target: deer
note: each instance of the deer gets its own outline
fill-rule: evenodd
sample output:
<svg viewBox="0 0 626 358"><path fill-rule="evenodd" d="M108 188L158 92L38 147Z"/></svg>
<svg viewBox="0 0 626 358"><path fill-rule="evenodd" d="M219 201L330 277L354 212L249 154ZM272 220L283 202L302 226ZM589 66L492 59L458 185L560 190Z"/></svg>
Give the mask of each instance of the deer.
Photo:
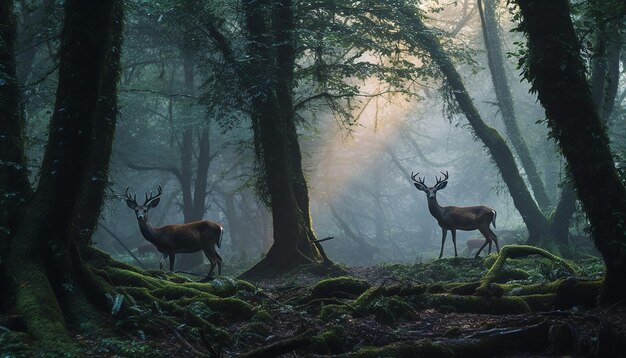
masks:
<svg viewBox="0 0 626 358"><path fill-rule="evenodd" d="M218 275L221 275L222 259L215 249L220 247L223 234L223 227L217 223L207 220L181 224L172 224L154 228L148 221L148 214L149 210L158 206L162 189L159 184L157 195L153 196L151 191L149 198L147 192L145 202L140 206L136 200L136 193L133 198L128 194L129 186L124 195L128 208L134 209L140 230L144 238L155 246L158 251L163 255L160 261L160 270L163 270L163 262L169 256L170 271L174 272L175 257L176 253L190 253L203 251L211 265L207 277L211 277L216 266L218 267Z"/></svg>
<svg viewBox="0 0 626 358"><path fill-rule="evenodd" d="M439 258L442 259L444 246L448 230L451 230L455 256L457 258L456 235L456 231L459 230L467 231L478 230L486 240L476 253L475 258L479 257L480 253L488 243L491 250L492 241L495 243L497 252L499 253L499 248L497 237L490 228L490 224L496 229L496 218L497 214L495 210L486 206L470 206L466 207L448 206L443 207L439 205L436 197L437 191L444 189L447 185L449 176L447 171L441 173L443 177L436 177L436 184L432 187L428 187L425 183L425 177L419 178L419 172L415 174L411 173L411 178L415 187L419 190L425 192L427 197L429 210L431 214L437 221L442 230L442 240Z"/></svg>
<svg viewBox="0 0 626 358"><path fill-rule="evenodd" d="M468 256L472 254L473 251L478 249L482 247L486 240L482 237L475 237L467 240L465 244L466 246L464 250L462 251L461 255L467 254ZM492 248L492 247L491 243L489 243L488 248L488 252L490 255Z"/></svg>

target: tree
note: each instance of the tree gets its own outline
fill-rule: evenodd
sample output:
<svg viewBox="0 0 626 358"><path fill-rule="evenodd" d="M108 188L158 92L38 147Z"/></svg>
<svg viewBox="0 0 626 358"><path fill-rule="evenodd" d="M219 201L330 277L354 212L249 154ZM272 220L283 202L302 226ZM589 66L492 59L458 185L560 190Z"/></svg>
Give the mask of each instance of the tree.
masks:
<svg viewBox="0 0 626 358"><path fill-rule="evenodd" d="M379 16L380 11L390 15L397 6L396 2L386 3L370 2L365 6L359 2L317 1L293 4L288 1L243 1L245 45L235 40L238 35L218 25L227 22L210 17L206 31L229 69L215 75L223 81L212 80L222 85L229 84L238 89L232 92L244 94L237 103L246 109L252 123L253 143L257 164L257 191L272 211L274 227L274 243L265 258L252 269L251 273L288 270L301 264L318 261L322 255L311 226L308 189L302 164L297 126L304 121L305 113L314 115L316 102L328 107L348 127L355 123L354 109L358 107L358 97L370 98L385 93L415 94L413 85L433 75L431 63L417 65L403 58L409 55L404 35L397 32L388 17ZM355 82L373 79L384 84L386 89L365 94ZM217 98L213 93L207 91L204 97Z"/></svg>
<svg viewBox="0 0 626 358"><path fill-rule="evenodd" d="M17 66L15 56L16 32L16 21L13 11L13 1L1 1L0 6L3 14L8 14L0 19L0 82L0 124L0 184L0 257L8 247L10 237L15 233L24 203L30 197L31 191L26 163L23 134L24 121L17 75Z"/></svg>
<svg viewBox="0 0 626 358"><path fill-rule="evenodd" d="M90 302L102 308L108 303L103 291L107 284L102 278L94 276L91 267L83 261L81 254L88 243L96 223L106 187L110 150L117 112L116 97L116 85L119 75L119 66L123 9L121 0L94 4L71 0L65 2L65 17L61 38L59 76L55 107L49 127L49 138L42 164L36 189L24 204L19 223L12 236L6 258L6 273L14 278L15 310L24 318L27 330L37 339L48 344L62 343L54 349L63 350L71 344L66 328L65 312L82 313L75 316L87 319L95 312L92 305L79 303ZM17 128L19 117L14 114L8 119ZM11 132L15 140L21 136L18 129ZM11 10L11 1L5 9Z"/></svg>
<svg viewBox="0 0 626 358"><path fill-rule="evenodd" d="M500 39L495 15L495 11L497 2L487 1L483 10L482 1L479 0L477 5L480 16L489 67L498 104L501 110L503 121L509 138L525 171L536 201L542 211L548 214L551 204L531 155L518 127L512 97L504 67L504 61L500 44ZM562 188L560 197L555 210L549 218L549 226L544 229L550 235L544 235L549 241L539 242L540 236L531 236L528 243L535 244L541 244L545 246L553 246L551 239L565 246L568 242L570 221L576 207L576 195L570 183L566 182Z"/></svg>
<svg viewBox="0 0 626 358"><path fill-rule="evenodd" d="M586 70L580 55L580 45L571 21L568 0L549 1L517 0L523 19L519 28L526 34L528 41L528 52L522 60L525 78L529 80L546 112L548 123L568 163L578 195L589 220L592 237L605 262L606 270L601 301L606 303L620 301L626 298L626 288L622 282L626 271L626 188L618 176L609 146L609 140L594 102L590 87L585 76ZM615 4L615 13L623 17L626 13L626 6L622 2Z"/></svg>

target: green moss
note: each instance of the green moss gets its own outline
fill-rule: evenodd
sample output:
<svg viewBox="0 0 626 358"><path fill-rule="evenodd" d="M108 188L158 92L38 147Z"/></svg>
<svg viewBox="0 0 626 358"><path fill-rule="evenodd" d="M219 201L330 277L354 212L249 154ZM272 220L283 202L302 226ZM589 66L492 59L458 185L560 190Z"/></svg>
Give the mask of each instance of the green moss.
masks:
<svg viewBox="0 0 626 358"><path fill-rule="evenodd" d="M344 276L327 279L318 282L312 289L311 296L315 298L327 298L339 296L346 296L344 295L353 296L360 295L370 287L370 284L363 280Z"/></svg>
<svg viewBox="0 0 626 358"><path fill-rule="evenodd" d="M266 322L271 320L272 318L271 314L264 310L257 310L252 318L253 320L262 321L260 322L266 321Z"/></svg>
<svg viewBox="0 0 626 358"><path fill-rule="evenodd" d="M322 321L329 322L339 318L341 318L352 313L352 311L348 307L344 305L334 304L329 304L327 305L323 305L318 316Z"/></svg>
<svg viewBox="0 0 626 358"><path fill-rule="evenodd" d="M204 292L221 297L227 297L235 295L242 292L253 293L258 291L257 287L246 281L242 280L238 280L226 277L219 277L208 283L195 283L197 282L185 283L184 285L198 290Z"/></svg>
<svg viewBox="0 0 626 358"><path fill-rule="evenodd" d="M455 312L472 313L501 314L513 314L526 313L530 312L530 308L523 299L516 297L492 297L470 296L461 296L446 294L427 294L416 299L416 303L430 307L437 308L443 306L451 307Z"/></svg>
<svg viewBox="0 0 626 358"><path fill-rule="evenodd" d="M219 297L214 295L199 291L193 288L182 285L174 284L168 284L164 286L164 287L152 290L152 294L157 297L168 300L175 301L184 298L196 298L200 300L209 300L216 299Z"/></svg>
<svg viewBox="0 0 626 358"><path fill-rule="evenodd" d="M385 287L382 294L386 296L401 296L420 295L426 292L426 285L393 285L391 286Z"/></svg>
<svg viewBox="0 0 626 358"><path fill-rule="evenodd" d="M575 274L575 269L566 261L559 257L552 254L545 250L536 247L525 245L508 245L503 247L500 254L487 273L481 280L481 285L477 288L476 293L483 295L491 295L492 291L489 287L492 283L496 281L503 269L504 264L508 258L512 259L534 255L540 255L552 261L560 264L568 271L572 274Z"/></svg>
<svg viewBox="0 0 626 358"><path fill-rule="evenodd" d="M433 342L429 340L422 340L416 343L408 343L404 342L400 343L395 343L381 347L365 347L352 354L351 357L366 358L384 358L388 357L399 358L413 358L417 357L440 358L450 358L454 357L454 351L445 345Z"/></svg>
<svg viewBox="0 0 626 358"><path fill-rule="evenodd" d="M472 295L475 293L476 289L481 283L477 281L478 282L460 283L452 283L445 285L445 290L450 293L458 295Z"/></svg>
<svg viewBox="0 0 626 358"><path fill-rule="evenodd" d="M24 257L18 269L10 270L14 273L16 282L15 309L23 318L26 323L28 332L37 340L38 347L45 351L56 351L57 346L61 351L76 352L76 346L69 336L65 326L65 318L46 274L46 270L41 263Z"/></svg>
<svg viewBox="0 0 626 358"><path fill-rule="evenodd" d="M442 284L434 284L427 287L426 292L431 294L444 293L446 292L446 290Z"/></svg>
<svg viewBox="0 0 626 358"><path fill-rule="evenodd" d="M326 354L335 355L343 353L344 349L345 333L341 327L333 327L330 329L324 330L323 332L313 338L311 348L312 352L319 354Z"/></svg>
<svg viewBox="0 0 626 358"><path fill-rule="evenodd" d="M530 274L524 270L513 268L506 268L501 270L494 278L494 282L499 283L505 283L512 280L525 280L529 278Z"/></svg>
<svg viewBox="0 0 626 358"><path fill-rule="evenodd" d="M519 296L539 294L546 294L555 293L557 288L561 284L562 280L558 280L548 283L544 283L525 285L502 285L505 289L507 291L507 295L514 296L512 295Z"/></svg>
<svg viewBox="0 0 626 358"><path fill-rule="evenodd" d="M114 285L119 286L125 286L144 287L153 290L164 286L165 282L162 280L154 278L138 272L124 269L116 268L112 267L107 270L108 275Z"/></svg>
<svg viewBox="0 0 626 358"><path fill-rule="evenodd" d="M417 316L414 308L403 300L399 299L398 296L390 297L386 296L389 292L384 287L376 286L368 289L355 300L352 305L360 314L373 314L379 322L390 324L400 319L416 319ZM418 296L408 296L406 297L420 297Z"/></svg>
<svg viewBox="0 0 626 358"><path fill-rule="evenodd" d="M602 281L600 280L585 281L573 279L566 279L561 282L556 291L556 297L555 304L557 309L567 309L577 305L581 305L587 307L592 307L596 305L598 296L600 292Z"/></svg>
<svg viewBox="0 0 626 358"><path fill-rule="evenodd" d="M523 299L528 305L533 312L548 311L553 310L556 296L555 294L535 294L531 295L519 296L519 298Z"/></svg>

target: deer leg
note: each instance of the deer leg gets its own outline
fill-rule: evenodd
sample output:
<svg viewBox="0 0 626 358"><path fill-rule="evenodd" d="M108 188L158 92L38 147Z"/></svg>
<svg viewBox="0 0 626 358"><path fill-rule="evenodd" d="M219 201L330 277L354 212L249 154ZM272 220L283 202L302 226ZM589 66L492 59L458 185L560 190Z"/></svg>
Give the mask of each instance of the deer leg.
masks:
<svg viewBox="0 0 626 358"><path fill-rule="evenodd" d="M440 253L439 258L440 259L442 258L444 246L446 238L447 232L447 230L442 228L442 241Z"/></svg>
<svg viewBox="0 0 626 358"><path fill-rule="evenodd" d="M453 229L451 230L450 230L452 234L452 239L455 253L455 257L458 257L457 253L456 240L456 231L457 230Z"/></svg>
<svg viewBox="0 0 626 358"><path fill-rule="evenodd" d="M222 261L223 261L220 255L215 251L215 254L218 267L218 275L221 276L222 265Z"/></svg>
<svg viewBox="0 0 626 358"><path fill-rule="evenodd" d="M489 234L482 229L478 229L485 238L485 243L480 247L475 256L475 258L478 258L481 252L487 245L487 244L491 244L491 238Z"/></svg>
<svg viewBox="0 0 626 358"><path fill-rule="evenodd" d="M163 252L162 257L159 263L161 272L164 269L162 268L164 260L168 257L168 254Z"/></svg>
<svg viewBox="0 0 626 358"><path fill-rule="evenodd" d="M211 249L209 248L204 248L203 251L205 255L208 259L210 263L210 269L207 275L207 277L211 277L213 273L214 269L216 265L216 261L213 255L213 253Z"/></svg>
<svg viewBox="0 0 626 358"><path fill-rule="evenodd" d="M170 253L169 255L170 271L173 272L174 272L175 256L175 254L174 253Z"/></svg>
<svg viewBox="0 0 626 358"><path fill-rule="evenodd" d="M494 232L490 229L488 229L490 234L491 234L492 238L492 239L495 243L497 251L498 255L499 253L499 246L498 242L497 237Z"/></svg>

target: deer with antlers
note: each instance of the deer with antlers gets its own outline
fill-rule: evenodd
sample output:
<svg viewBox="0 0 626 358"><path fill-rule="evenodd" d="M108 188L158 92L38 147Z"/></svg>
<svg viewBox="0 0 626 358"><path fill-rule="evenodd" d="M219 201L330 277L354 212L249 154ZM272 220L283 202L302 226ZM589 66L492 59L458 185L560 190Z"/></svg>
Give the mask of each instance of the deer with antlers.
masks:
<svg viewBox="0 0 626 358"><path fill-rule="evenodd" d="M136 200L136 194L132 198L128 193L128 187L124 195L128 207L134 210L137 218L140 230L145 239L152 243L163 256L160 261L160 269L162 270L164 260L169 256L170 272L174 270L175 256L178 253L190 253L197 252L202 250L209 261L211 266L207 276L211 276L216 266L218 267L218 274L221 275L222 259L215 249L220 247L223 233L223 227L215 222L209 221L200 221L183 224L177 224L167 225L160 227L153 227L148 221L148 215L149 210L156 207L159 203L162 192L161 186L159 184L158 193L155 197L150 192L150 198L146 192L146 198L143 205L139 205Z"/></svg>
<svg viewBox="0 0 626 358"><path fill-rule="evenodd" d="M499 248L497 237L490 228L490 224L496 227L496 211L486 206L471 206L467 207L447 206L443 207L438 204L436 196L437 191L447 187L448 174L447 170L445 173L441 172L442 178L436 177L436 183L433 187L429 187L424 183L425 177L421 178L418 177L419 173L411 174L414 185L417 189L426 193L427 197L429 210L432 216L437 220L439 225L442 229L442 241L439 259L441 259L446 238L447 230L451 231L455 254L457 258L456 235L456 230L462 230L466 231L479 230L481 234L485 237L485 241L474 257L478 258L480 253L487 245L491 248L492 241L495 243L497 252L499 253Z"/></svg>

